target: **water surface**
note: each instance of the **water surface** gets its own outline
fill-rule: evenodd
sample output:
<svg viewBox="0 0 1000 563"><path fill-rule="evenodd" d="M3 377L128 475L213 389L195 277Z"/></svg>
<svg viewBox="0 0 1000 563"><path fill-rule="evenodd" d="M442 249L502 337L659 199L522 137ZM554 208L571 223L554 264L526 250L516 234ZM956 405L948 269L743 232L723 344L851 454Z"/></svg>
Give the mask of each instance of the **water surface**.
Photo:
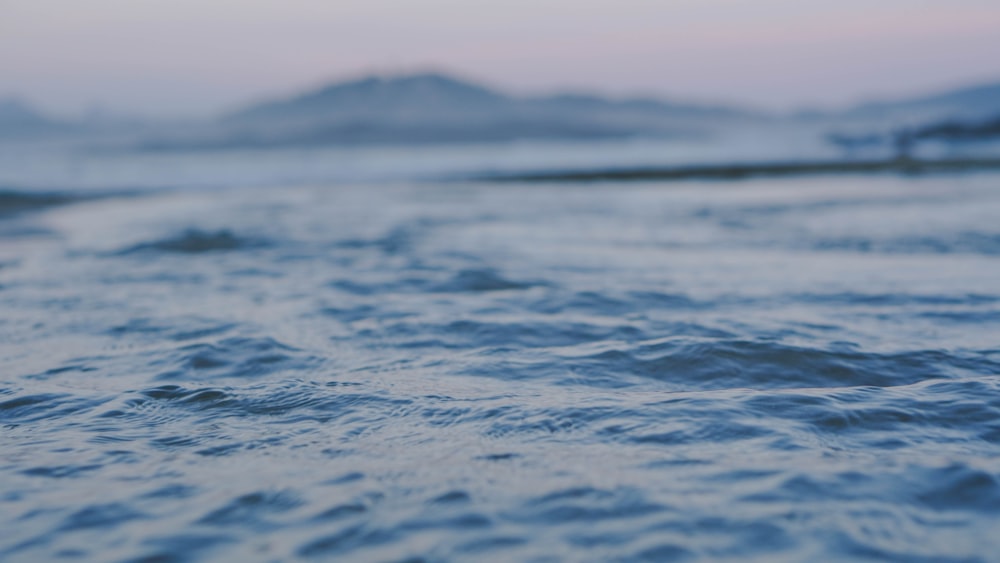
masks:
<svg viewBox="0 0 1000 563"><path fill-rule="evenodd" d="M1000 174L959 176L783 179L736 182L565 185L415 184L313 185L146 191L136 195L78 198L71 192L6 191L0 200L0 560L92 560L521 560L525 561L820 560L989 561L1000 551Z"/></svg>

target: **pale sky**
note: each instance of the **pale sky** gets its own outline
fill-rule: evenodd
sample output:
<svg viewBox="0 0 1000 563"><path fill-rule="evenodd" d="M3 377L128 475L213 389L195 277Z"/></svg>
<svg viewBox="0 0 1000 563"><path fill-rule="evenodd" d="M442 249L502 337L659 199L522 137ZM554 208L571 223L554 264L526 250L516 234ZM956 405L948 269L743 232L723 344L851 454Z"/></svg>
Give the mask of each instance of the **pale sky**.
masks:
<svg viewBox="0 0 1000 563"><path fill-rule="evenodd" d="M0 97L14 94L52 112L75 113L98 104L114 112L164 116L203 115L373 71L385 73L429 69L449 71L516 93L548 93L561 90L580 90L619 95L650 94L681 100L737 102L777 109L816 105L841 105L864 99L933 91L988 80L1000 80L1000 0L0 0Z"/></svg>

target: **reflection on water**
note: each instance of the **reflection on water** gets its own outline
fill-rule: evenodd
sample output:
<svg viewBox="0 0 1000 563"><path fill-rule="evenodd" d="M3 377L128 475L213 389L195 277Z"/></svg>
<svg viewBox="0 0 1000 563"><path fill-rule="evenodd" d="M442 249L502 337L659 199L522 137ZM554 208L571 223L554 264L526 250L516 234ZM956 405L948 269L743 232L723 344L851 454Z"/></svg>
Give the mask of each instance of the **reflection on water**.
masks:
<svg viewBox="0 0 1000 563"><path fill-rule="evenodd" d="M106 560L287 559L418 560L684 560L689 558L975 560L998 551L1000 390L1000 260L1000 175L933 178L824 178L688 184L522 185L368 185L145 192L141 197L91 199L12 192L0 196L0 357L5 367L0 383L0 558L19 562L75 557Z"/></svg>

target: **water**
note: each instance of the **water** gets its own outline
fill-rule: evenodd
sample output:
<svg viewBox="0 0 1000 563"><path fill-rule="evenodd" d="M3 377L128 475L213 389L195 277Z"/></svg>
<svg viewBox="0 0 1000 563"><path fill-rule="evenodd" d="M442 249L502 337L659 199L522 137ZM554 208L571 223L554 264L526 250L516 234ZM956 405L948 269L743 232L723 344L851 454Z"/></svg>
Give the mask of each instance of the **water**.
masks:
<svg viewBox="0 0 1000 563"><path fill-rule="evenodd" d="M731 128L695 138L658 139L651 138L605 141L525 141L497 144L333 147L215 151L128 151L105 140L105 145L64 141L0 144L0 186L40 189L127 189L146 188L284 187L310 184L392 182L412 180L438 180L517 172L697 164L702 163L835 159L844 156L843 151L824 141L821 126L767 124ZM878 152L855 156L873 158L886 157ZM990 157L1000 153L1000 148L986 149ZM963 149L961 154L978 155L973 151ZM951 156L946 153L931 156Z"/></svg>
<svg viewBox="0 0 1000 563"><path fill-rule="evenodd" d="M147 190L134 193L7 191L0 201L0 560L196 561L201 560L527 561L820 560L996 561L1000 539L1000 174L963 176L803 178L722 183L543 185L387 183Z"/></svg>

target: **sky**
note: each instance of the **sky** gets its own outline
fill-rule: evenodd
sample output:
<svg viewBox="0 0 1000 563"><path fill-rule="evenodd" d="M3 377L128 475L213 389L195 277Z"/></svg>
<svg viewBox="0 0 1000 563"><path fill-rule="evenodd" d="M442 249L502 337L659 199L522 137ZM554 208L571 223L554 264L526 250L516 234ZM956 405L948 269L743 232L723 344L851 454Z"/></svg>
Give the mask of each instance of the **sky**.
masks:
<svg viewBox="0 0 1000 563"><path fill-rule="evenodd" d="M859 101L929 92L986 81L1000 81L1000 0L79 0L0 0L0 97L15 95L48 111L69 115L100 108L115 113L156 116L202 116L372 72L385 74L429 70L446 71L517 94L542 94L568 90L621 95L653 95L675 100L737 103L771 109L842 106Z"/></svg>

